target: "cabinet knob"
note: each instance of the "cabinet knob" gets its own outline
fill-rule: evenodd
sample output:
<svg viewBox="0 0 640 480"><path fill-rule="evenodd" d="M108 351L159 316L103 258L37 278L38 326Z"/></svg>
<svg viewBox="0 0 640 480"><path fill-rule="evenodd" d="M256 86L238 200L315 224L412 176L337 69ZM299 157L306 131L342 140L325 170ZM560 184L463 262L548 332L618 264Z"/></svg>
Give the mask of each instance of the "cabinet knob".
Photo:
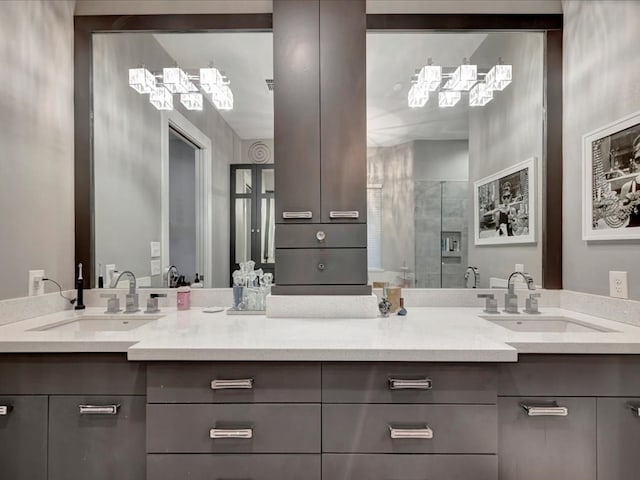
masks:
<svg viewBox="0 0 640 480"><path fill-rule="evenodd" d="M318 265L318 269L321 271L323 271L325 268L325 264L323 263L319 263Z"/></svg>
<svg viewBox="0 0 640 480"><path fill-rule="evenodd" d="M316 237L319 242L323 242L325 240L326 236L325 232L323 231L319 231L316 233Z"/></svg>
<svg viewBox="0 0 640 480"><path fill-rule="evenodd" d="M433 439L433 430L429 426L425 425L420 427L414 428L400 428L389 425L390 435L392 439Z"/></svg>

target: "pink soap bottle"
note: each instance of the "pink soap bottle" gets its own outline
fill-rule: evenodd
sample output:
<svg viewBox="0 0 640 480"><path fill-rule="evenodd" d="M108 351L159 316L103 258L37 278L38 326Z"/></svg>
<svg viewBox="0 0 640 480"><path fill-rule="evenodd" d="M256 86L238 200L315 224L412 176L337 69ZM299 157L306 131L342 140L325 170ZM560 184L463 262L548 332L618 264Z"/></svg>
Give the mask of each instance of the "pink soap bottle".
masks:
<svg viewBox="0 0 640 480"><path fill-rule="evenodd" d="M177 310L186 310L190 309L191 301L190 297L191 293L191 289L183 280L180 287L177 290Z"/></svg>

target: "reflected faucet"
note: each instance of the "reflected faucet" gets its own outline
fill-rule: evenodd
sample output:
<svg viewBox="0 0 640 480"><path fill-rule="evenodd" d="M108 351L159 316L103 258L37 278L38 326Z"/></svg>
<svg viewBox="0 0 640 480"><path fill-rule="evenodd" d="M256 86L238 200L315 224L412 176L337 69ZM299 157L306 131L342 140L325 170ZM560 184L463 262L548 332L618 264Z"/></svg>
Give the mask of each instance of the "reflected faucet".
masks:
<svg viewBox="0 0 640 480"><path fill-rule="evenodd" d="M533 279L529 274L521 272L514 272L509 276L507 285L508 289L507 293L505 295L505 313L517 314L519 313L518 308L518 301L517 296L515 293L515 286L513 281L514 277L520 275L524 280L529 290L535 290L536 288L535 283Z"/></svg>
<svg viewBox="0 0 640 480"><path fill-rule="evenodd" d="M111 283L110 288L116 288L121 278L125 275L129 277L129 292L126 296L126 302L125 313L134 313L139 310L138 305L139 307L138 295L136 291L136 277L132 272L127 270L119 274Z"/></svg>
<svg viewBox="0 0 640 480"><path fill-rule="evenodd" d="M178 282L180 275L176 265L172 265L167 268L165 275L166 277L166 284L167 288L178 288Z"/></svg>
<svg viewBox="0 0 640 480"><path fill-rule="evenodd" d="M473 275L474 282L472 288L477 288L480 282L480 276L479 269L476 267L472 266L468 266L465 273L464 277L465 281L465 288L467 287L468 281L470 274L474 274Z"/></svg>

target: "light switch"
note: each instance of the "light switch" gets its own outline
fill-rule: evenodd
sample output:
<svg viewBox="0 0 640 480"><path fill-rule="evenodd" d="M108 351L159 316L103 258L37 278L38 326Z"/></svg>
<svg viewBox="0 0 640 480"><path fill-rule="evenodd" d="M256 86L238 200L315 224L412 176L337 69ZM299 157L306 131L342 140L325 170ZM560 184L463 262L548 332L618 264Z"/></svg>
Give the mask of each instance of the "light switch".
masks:
<svg viewBox="0 0 640 480"><path fill-rule="evenodd" d="M153 259L155 260L151 260L150 265L151 275L153 276L162 274L161 273L161 260L159 259Z"/></svg>
<svg viewBox="0 0 640 480"><path fill-rule="evenodd" d="M162 256L161 255L161 243L159 242L150 242L150 256L153 258Z"/></svg>

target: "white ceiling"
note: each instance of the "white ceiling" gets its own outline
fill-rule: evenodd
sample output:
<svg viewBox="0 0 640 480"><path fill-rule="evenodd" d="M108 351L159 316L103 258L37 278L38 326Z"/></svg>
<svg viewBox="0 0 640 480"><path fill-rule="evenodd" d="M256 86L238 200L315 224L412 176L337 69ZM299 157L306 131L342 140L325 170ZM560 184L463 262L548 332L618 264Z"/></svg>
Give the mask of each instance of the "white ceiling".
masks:
<svg viewBox="0 0 640 480"><path fill-rule="evenodd" d="M369 146L390 146L418 139L466 139L468 135L468 108L463 100L455 108L439 109L435 95L424 108L410 109L407 105L407 97L412 73L431 57L435 64L452 67L461 63L464 57L469 58L486 37L485 33L397 33L368 33L367 38L367 96L368 142ZM221 112L223 117L241 139L273 139L273 93L268 91L264 79L273 78L272 33L197 33L154 34L163 47L183 68L191 70L213 63L228 75L234 95L234 110Z"/></svg>

